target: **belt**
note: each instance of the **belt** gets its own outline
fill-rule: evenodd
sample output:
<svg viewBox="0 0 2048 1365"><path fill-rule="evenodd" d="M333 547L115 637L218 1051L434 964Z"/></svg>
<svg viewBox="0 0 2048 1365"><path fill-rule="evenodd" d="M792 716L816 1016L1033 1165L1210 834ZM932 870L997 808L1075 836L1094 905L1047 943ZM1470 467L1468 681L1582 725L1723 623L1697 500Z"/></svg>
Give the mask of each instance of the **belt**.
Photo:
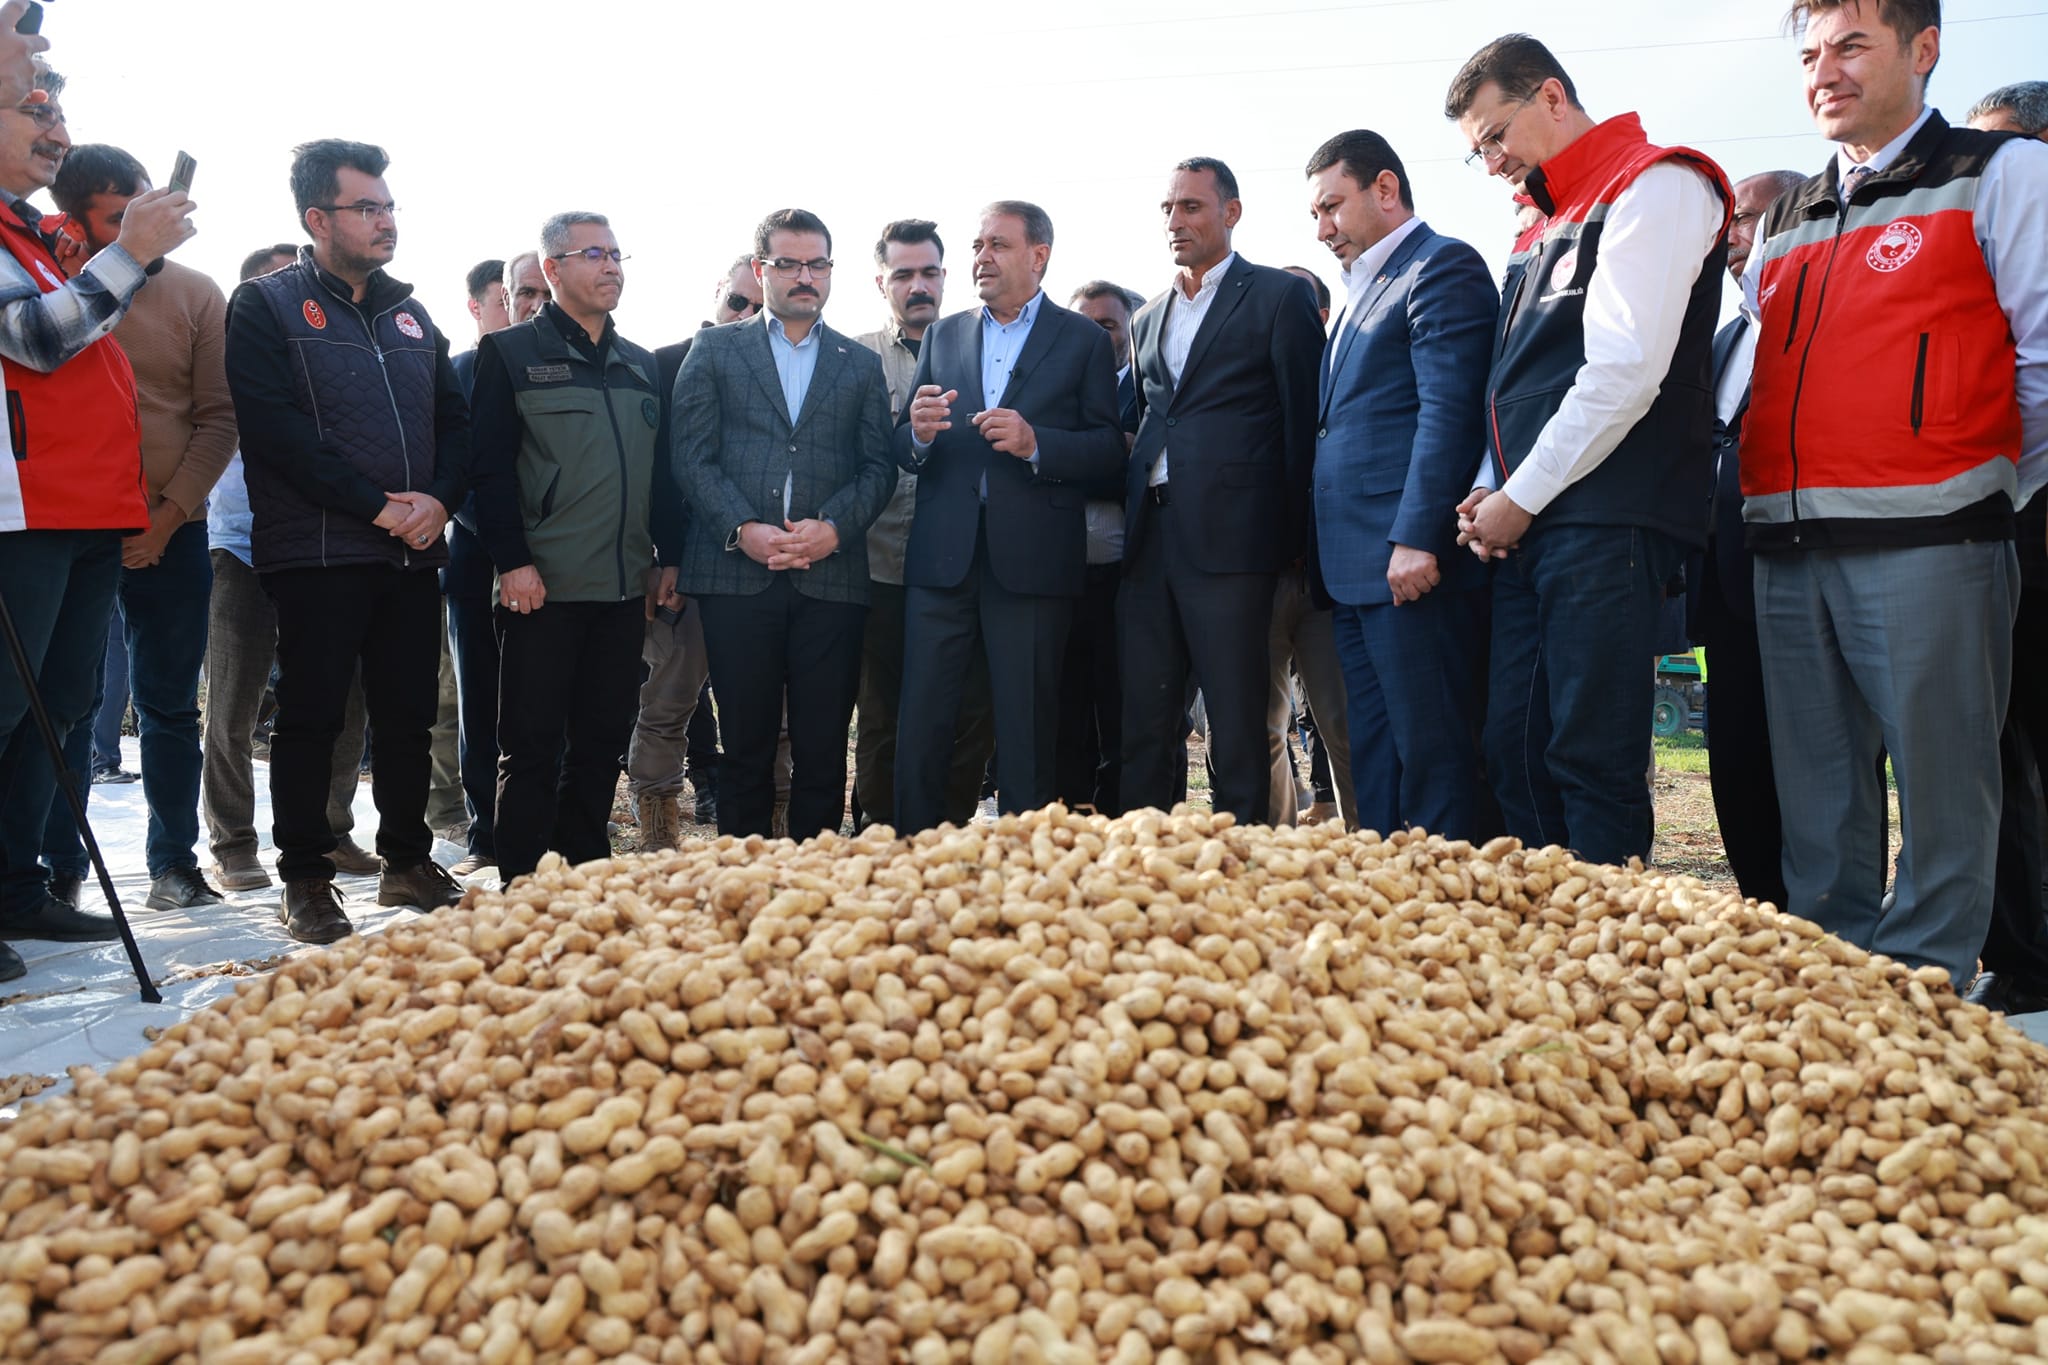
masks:
<svg viewBox="0 0 2048 1365"><path fill-rule="evenodd" d="M1170 481L1148 486L1146 495L1149 500L1156 505L1162 506L1169 505L1172 500L1170 492Z"/></svg>

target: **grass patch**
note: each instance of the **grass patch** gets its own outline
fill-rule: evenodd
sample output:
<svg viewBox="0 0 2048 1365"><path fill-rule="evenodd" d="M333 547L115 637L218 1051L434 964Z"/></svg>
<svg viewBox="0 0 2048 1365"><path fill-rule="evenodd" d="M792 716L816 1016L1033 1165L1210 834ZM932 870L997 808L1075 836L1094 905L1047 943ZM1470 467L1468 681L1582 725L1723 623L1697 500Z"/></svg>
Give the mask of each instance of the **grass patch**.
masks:
<svg viewBox="0 0 2048 1365"><path fill-rule="evenodd" d="M1708 752L1703 737L1695 731L1689 730L1670 738L1653 738L1653 750L1657 767L1662 771L1706 774L1709 770Z"/></svg>

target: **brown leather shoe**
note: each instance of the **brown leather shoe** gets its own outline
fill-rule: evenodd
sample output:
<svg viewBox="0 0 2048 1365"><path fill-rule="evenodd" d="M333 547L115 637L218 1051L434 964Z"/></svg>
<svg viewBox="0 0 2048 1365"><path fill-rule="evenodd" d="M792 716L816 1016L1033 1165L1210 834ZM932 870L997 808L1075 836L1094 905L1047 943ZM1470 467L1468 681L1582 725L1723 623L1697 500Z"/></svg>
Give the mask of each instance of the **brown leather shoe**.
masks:
<svg viewBox="0 0 2048 1365"><path fill-rule="evenodd" d="M381 858L358 845L350 835L341 835L335 848L328 856L338 872L351 875L367 875L383 872L385 865Z"/></svg>
<svg viewBox="0 0 2048 1365"><path fill-rule="evenodd" d="M293 939L310 944L327 944L348 936L355 931L343 912L341 896L331 880L319 878L286 881L278 916Z"/></svg>
<svg viewBox="0 0 2048 1365"><path fill-rule="evenodd" d="M430 859L404 868L386 867L379 880L377 903L384 906L413 906L425 911L453 905L462 899L465 889L452 879L447 872Z"/></svg>

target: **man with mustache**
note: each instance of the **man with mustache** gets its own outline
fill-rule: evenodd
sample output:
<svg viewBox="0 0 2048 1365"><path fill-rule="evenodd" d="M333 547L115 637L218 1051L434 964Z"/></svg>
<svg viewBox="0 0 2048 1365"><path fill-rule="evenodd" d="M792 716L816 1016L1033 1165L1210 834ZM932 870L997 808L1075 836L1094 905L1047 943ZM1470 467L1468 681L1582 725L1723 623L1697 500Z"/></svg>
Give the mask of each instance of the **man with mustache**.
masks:
<svg viewBox="0 0 2048 1365"><path fill-rule="evenodd" d="M861 823L894 823L894 775L897 745L897 710L904 678L904 562L916 501L916 475L899 469L892 497L867 534L872 601L865 636L857 715L855 795ZM855 338L880 356L890 395L892 429L910 400L920 349L928 327L938 318L946 281L942 244L935 223L908 218L886 224L876 246L877 286L890 312L884 329ZM949 770L947 819L962 826L974 815L981 782L994 743L985 665L972 666L963 698L961 722Z"/></svg>
<svg viewBox="0 0 2048 1365"><path fill-rule="evenodd" d="M1316 439L1314 421L1323 330L1309 286L1280 269L1253 265L1235 253L1231 237L1242 211L1235 176L1220 159L1196 156L1174 167L1160 211L1175 269L1174 282L1139 313L1133 325L1134 372L1142 417L1127 469L1125 574L1118 603L1123 683L1123 798L1127 807L1170 806L1186 756L1179 711L1191 675L1201 686L1209 723L1215 808L1253 825L1273 820L1268 720L1270 631L1280 575L1301 569Z"/></svg>
<svg viewBox="0 0 2048 1365"><path fill-rule="evenodd" d="M1760 336L1739 457L1747 541L1755 556L1757 627L1784 839L1785 908L1858 945L1914 966L1941 966L1959 990L1974 976L1991 917L2001 805L2000 733L2006 715L2021 578L2013 516L2048 480L2048 146L2017 135L1950 126L1925 99L1942 44L1939 0L1797 0L1791 9L1809 114L1835 150L1822 171L1772 204L1743 277L1757 299ZM1889 908L1882 901L1884 789L1873 768L1880 745L1892 760L1902 833Z"/></svg>
<svg viewBox="0 0 2048 1365"><path fill-rule="evenodd" d="M1527 34L1510 34L1480 49L1453 78L1444 108L1470 147L1468 163L1529 193L1549 224L1512 258L1502 294L1485 402L1488 451L1476 486L1461 503L1458 542L1501 562L1492 576L1485 760L1508 833L1534 845L1560 843L1592 862L1619 863L1651 853L1652 807L1643 772L1653 693L1649 670L1665 586L1687 551L1704 543L1712 485L1712 350L1731 194L1721 169L1697 151L1652 145L1634 113L1594 121L1554 54Z"/></svg>
<svg viewBox="0 0 2048 1365"><path fill-rule="evenodd" d="M134 379L127 359L110 334L145 281L145 269L192 235L190 202L182 192L150 191L131 201L116 239L65 277L54 251L59 243L27 196L52 184L68 146L56 72L35 77L42 100L0 108L0 357L4 357L12 459L0 459L0 587L60 740L83 721L93 701L125 537L140 533L152 523L144 497ZM119 935L112 918L84 913L51 897L37 856L57 777L42 737L29 715L28 692L13 667L0 668L0 940L110 941ZM0 40L0 77L9 78L7 52L20 52L11 28L23 7L0 6L8 37ZM0 954L0 980L23 974L23 960L10 948Z"/></svg>
<svg viewBox="0 0 2048 1365"><path fill-rule="evenodd" d="M1054 798L1060 671L1074 606L1086 583L1086 489L1114 481L1127 454L1116 405L1116 367L1109 340L1097 324L1050 302L1041 287L1054 241L1050 217L1034 203L1003 199L983 208L972 250L972 269L981 309L941 319L928 329L920 351L912 401L894 436L898 463L920 476L905 566L905 678L899 713L895 819L903 833L932 828L947 818L949 771L971 653L983 650L990 677L1004 812L1035 809Z"/></svg>
<svg viewBox="0 0 2048 1365"><path fill-rule="evenodd" d="M278 711L270 749L274 836L284 893L278 915L293 938L324 944L353 932L333 883L335 839L326 812L334 746L358 665L373 737L373 790L378 808L379 904L436 908L460 900L462 890L432 859L427 809L443 627L436 572L448 558L440 530L469 487L470 440L467 405L442 335L408 286L386 273L397 244L397 208L383 175L389 158L374 145L328 138L295 148L290 181L301 223L312 240L294 265L239 285L229 304L227 359L251 500L253 559L278 615Z"/></svg>
<svg viewBox="0 0 2048 1365"><path fill-rule="evenodd" d="M673 395L673 464L690 512L679 583L699 607L725 744L720 777L719 832L768 835L774 810L773 759L786 716L791 760L787 831L797 839L840 829L845 811L847 730L856 697L869 588L865 532L888 499L895 480L889 453L888 395L879 357L821 321L832 280L831 235L821 219L799 208L770 213L755 231L755 270L766 300L765 312L748 321L700 331L679 371Z"/></svg>
<svg viewBox="0 0 2048 1365"><path fill-rule="evenodd" d="M471 417L479 534L497 570L496 596L501 643L498 737L501 752L494 836L500 874L508 882L532 870L550 848L572 864L609 856L608 817L633 719L646 598L672 604L676 570L655 565L657 531L652 497L661 407L654 356L618 335L611 318L624 288L623 257L607 219L592 212L555 214L541 229L541 256L553 297L533 319L481 339Z"/></svg>
<svg viewBox="0 0 2048 1365"><path fill-rule="evenodd" d="M516 324L527 321L538 313L551 296L545 272L538 252L529 250L510 259L504 266L504 282L510 323Z"/></svg>

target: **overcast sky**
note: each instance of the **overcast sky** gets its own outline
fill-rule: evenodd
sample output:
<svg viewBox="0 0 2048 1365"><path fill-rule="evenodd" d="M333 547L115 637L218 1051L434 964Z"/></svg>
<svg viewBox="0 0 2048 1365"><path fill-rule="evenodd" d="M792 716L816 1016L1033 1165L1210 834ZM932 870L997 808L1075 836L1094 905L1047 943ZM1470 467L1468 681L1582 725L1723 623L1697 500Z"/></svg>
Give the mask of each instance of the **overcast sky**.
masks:
<svg viewBox="0 0 2048 1365"><path fill-rule="evenodd" d="M1527 27L1558 53L1594 118L1638 110L1653 140L1697 146L1735 177L1782 166L1815 171L1826 155L1804 110L1796 51L1780 31L1781 0L1550 0L1368 0L1347 4L1283 0L1049 0L1006 4L788 0L772 5L434 0L347 6L247 1L60 0L46 18L73 139L124 145L164 180L180 147L196 156L200 233L177 257L231 287L240 258L260 244L302 240L286 185L291 145L325 135L379 142L394 159L387 178L402 209L395 275L412 283L459 350L472 343L461 278L475 261L527 248L548 213L585 208L609 214L630 261L620 329L650 347L680 338L705 315L712 281L770 209L795 205L818 212L832 229L839 270L826 319L850 334L880 325L871 250L881 224L894 217L935 218L957 264L946 312L974 302L965 260L980 203L1002 196L1038 201L1056 224L1047 291L1061 302L1080 281L1102 275L1151 296L1172 272L1156 214L1169 166L1187 155L1221 156L1238 173L1245 205L1235 244L1252 260L1338 272L1312 234L1302 167L1319 141L1352 126L1384 133L1408 164L1421 215L1502 265L1513 232L1507 187L1459 164L1466 147L1441 113L1446 85L1469 53L1501 33ZM2048 0L1950 0L1931 98L1955 120L1988 88L2048 74Z"/></svg>

